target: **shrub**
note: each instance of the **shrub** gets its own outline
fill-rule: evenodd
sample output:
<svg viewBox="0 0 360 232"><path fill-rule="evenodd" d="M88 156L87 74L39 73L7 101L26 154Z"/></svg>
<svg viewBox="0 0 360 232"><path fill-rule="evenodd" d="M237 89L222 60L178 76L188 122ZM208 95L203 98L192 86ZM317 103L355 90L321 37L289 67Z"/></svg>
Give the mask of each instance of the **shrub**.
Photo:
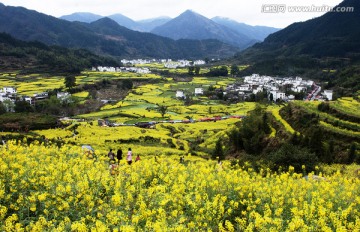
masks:
<svg viewBox="0 0 360 232"><path fill-rule="evenodd" d="M280 167L287 168L290 166L294 167L295 172L302 172L302 166L305 165L306 171L307 173L315 169L315 167L318 163L318 158L315 153L310 152L307 148L292 145L287 143L283 145L280 149L272 153L268 156L268 160L271 164L272 170L279 170Z"/></svg>

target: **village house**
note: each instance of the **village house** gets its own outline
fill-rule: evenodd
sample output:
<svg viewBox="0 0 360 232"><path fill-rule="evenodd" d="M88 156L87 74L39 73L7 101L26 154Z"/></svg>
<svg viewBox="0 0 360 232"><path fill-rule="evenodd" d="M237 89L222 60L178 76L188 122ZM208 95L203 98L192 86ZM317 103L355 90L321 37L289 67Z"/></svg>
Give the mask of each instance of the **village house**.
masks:
<svg viewBox="0 0 360 232"><path fill-rule="evenodd" d="M29 103L29 104L33 104L34 102L34 101L33 97L28 96L24 96L23 99L25 101Z"/></svg>
<svg viewBox="0 0 360 232"><path fill-rule="evenodd" d="M326 99L330 101L332 101L333 97L333 91L331 90L324 90L323 94Z"/></svg>
<svg viewBox="0 0 360 232"><path fill-rule="evenodd" d="M184 98L185 97L184 92L185 91L177 90L176 93L175 97L178 98Z"/></svg>
<svg viewBox="0 0 360 232"><path fill-rule="evenodd" d="M204 88L195 88L195 95L202 95L204 90L202 89Z"/></svg>
<svg viewBox="0 0 360 232"><path fill-rule="evenodd" d="M61 100L59 101L64 101L68 99L68 98L72 95L67 92L58 92L57 95L57 99Z"/></svg>
<svg viewBox="0 0 360 232"><path fill-rule="evenodd" d="M43 93L38 93L34 94L34 98L37 100L43 100L48 98L49 97L47 92L41 92Z"/></svg>
<svg viewBox="0 0 360 232"><path fill-rule="evenodd" d="M9 94L16 94L17 93L17 89L14 87L3 87L3 92Z"/></svg>
<svg viewBox="0 0 360 232"><path fill-rule="evenodd" d="M7 101L15 102L17 95L17 89L14 87L3 87L3 89L0 89L0 102L3 102L9 100Z"/></svg>
<svg viewBox="0 0 360 232"><path fill-rule="evenodd" d="M281 91L272 90L274 91L270 91L270 93L269 97L272 93L273 97L273 101L275 101L279 99L281 100L285 100L286 98L286 96L284 92L279 92Z"/></svg>

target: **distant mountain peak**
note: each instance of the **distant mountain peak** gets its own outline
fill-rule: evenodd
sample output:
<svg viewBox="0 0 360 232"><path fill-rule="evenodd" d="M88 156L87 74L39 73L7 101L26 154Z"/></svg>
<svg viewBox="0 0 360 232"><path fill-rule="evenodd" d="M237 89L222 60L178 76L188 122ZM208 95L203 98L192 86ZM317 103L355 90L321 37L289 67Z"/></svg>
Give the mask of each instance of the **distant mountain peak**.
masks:
<svg viewBox="0 0 360 232"><path fill-rule="evenodd" d="M76 21L90 23L99 19L103 17L103 16L95 14L88 12L76 12L69 15L65 15L60 17L60 19L63 19L69 21Z"/></svg>
<svg viewBox="0 0 360 232"><path fill-rule="evenodd" d="M176 18L189 17L198 17L207 19L209 19L204 16L190 9L189 9L185 11Z"/></svg>
<svg viewBox="0 0 360 232"><path fill-rule="evenodd" d="M199 40L204 39L216 39L240 48L244 48L253 44L255 40L249 38L247 35L239 33L227 27L217 23L204 16L199 14L192 10L187 10L181 14L177 17L151 31L153 33L163 36L171 38L176 40L181 39L195 39Z"/></svg>
<svg viewBox="0 0 360 232"><path fill-rule="evenodd" d="M89 24L91 25L95 25L99 26L101 25L109 27L119 27L119 24L110 18L108 17L104 17L91 23Z"/></svg>

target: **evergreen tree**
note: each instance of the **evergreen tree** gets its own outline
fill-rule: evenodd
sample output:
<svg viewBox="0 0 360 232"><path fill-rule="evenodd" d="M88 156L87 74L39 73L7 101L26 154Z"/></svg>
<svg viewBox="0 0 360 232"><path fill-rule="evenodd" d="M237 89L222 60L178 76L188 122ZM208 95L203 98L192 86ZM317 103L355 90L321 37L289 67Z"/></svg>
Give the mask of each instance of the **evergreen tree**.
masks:
<svg viewBox="0 0 360 232"><path fill-rule="evenodd" d="M225 159L225 157L222 145L222 140L220 139L218 139L215 146L215 149L212 155L212 158L215 159L218 157L219 162L220 161Z"/></svg>
<svg viewBox="0 0 360 232"><path fill-rule="evenodd" d="M350 146L348 153L348 162L349 164L354 162L356 158L356 144L354 143L353 142Z"/></svg>
<svg viewBox="0 0 360 232"><path fill-rule="evenodd" d="M239 69L237 65L232 65L231 68L230 73L232 76L236 76L239 72Z"/></svg>
<svg viewBox="0 0 360 232"><path fill-rule="evenodd" d="M76 84L76 77L71 75L67 76L65 78L64 84L65 83L66 88L70 89L74 87Z"/></svg>

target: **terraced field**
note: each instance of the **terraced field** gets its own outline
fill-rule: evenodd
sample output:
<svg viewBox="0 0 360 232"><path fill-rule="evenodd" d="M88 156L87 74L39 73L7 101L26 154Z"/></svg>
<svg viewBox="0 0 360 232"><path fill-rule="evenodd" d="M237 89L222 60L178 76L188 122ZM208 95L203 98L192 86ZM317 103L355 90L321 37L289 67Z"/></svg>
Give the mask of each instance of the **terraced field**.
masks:
<svg viewBox="0 0 360 232"><path fill-rule="evenodd" d="M360 143L360 124L355 121L360 121L360 103L352 98L342 98L335 101L327 103L330 108L327 112L319 111L319 102L315 102L311 103L309 102L294 102L294 104L301 107L307 112L318 115L320 120L320 124L326 131L337 134L353 138L356 140L354 141ZM350 116L347 118L346 116Z"/></svg>

